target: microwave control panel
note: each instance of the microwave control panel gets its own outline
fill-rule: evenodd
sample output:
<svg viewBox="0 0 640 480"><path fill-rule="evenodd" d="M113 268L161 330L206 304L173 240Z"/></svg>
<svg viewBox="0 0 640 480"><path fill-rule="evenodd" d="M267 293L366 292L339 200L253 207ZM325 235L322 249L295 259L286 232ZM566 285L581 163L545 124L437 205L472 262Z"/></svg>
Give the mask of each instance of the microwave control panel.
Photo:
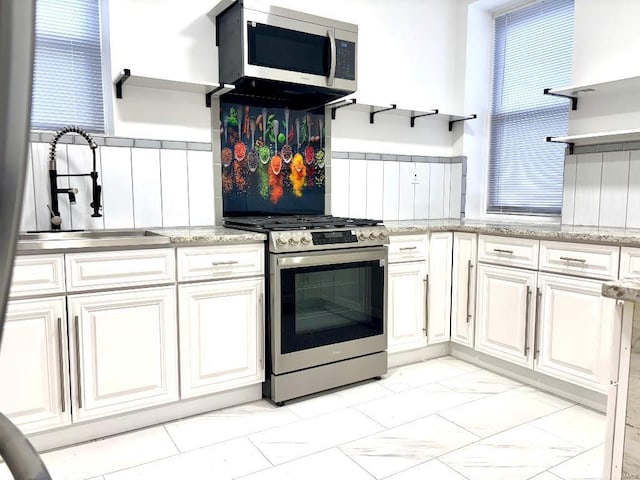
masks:
<svg viewBox="0 0 640 480"><path fill-rule="evenodd" d="M355 80L356 72L356 43L336 38L336 66L335 77L350 80Z"/></svg>

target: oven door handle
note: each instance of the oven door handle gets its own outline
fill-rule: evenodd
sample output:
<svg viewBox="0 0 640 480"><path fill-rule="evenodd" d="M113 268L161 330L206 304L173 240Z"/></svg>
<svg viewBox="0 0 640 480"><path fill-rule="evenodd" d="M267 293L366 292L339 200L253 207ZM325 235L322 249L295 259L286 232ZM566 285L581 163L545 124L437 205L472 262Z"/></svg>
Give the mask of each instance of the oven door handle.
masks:
<svg viewBox="0 0 640 480"><path fill-rule="evenodd" d="M276 264L278 268L294 268L308 266L331 265L358 262L379 260L381 262L380 266L385 266L387 259L387 252L385 247L380 248L362 249L354 249L347 252L336 253L335 249L332 253L322 252L323 253L310 252L305 254L292 256L276 256Z"/></svg>

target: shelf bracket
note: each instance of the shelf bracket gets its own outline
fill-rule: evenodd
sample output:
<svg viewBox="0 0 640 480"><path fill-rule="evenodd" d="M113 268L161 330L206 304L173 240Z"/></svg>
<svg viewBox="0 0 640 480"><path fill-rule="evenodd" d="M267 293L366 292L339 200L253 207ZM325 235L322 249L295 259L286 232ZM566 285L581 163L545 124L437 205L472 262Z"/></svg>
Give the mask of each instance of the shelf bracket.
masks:
<svg viewBox="0 0 640 480"><path fill-rule="evenodd" d="M415 119L427 116L436 115L439 113L439 109L433 109L432 111L422 114L418 115L414 115L415 112L412 112L410 119L410 126L413 128L415 125Z"/></svg>
<svg viewBox="0 0 640 480"><path fill-rule="evenodd" d="M223 84L215 88L205 94L205 101L206 107L211 108L211 98L214 96L220 96L235 88L235 85Z"/></svg>
<svg viewBox="0 0 640 480"><path fill-rule="evenodd" d="M453 126L454 123L463 121L475 119L477 118L477 114L473 114L470 116L454 120L450 120L448 123L448 129L451 133Z"/></svg>
<svg viewBox="0 0 640 480"><path fill-rule="evenodd" d="M572 155L574 152L574 145L576 145L572 142L569 142L557 140L552 137L546 137L546 142L555 143L562 143L566 144L569 150L569 154Z"/></svg>
<svg viewBox="0 0 640 480"><path fill-rule="evenodd" d="M123 98L122 93L122 87L124 83L128 80L131 75L130 69L124 69L118 76L115 81L116 98L118 99L122 99Z"/></svg>
<svg viewBox="0 0 640 480"><path fill-rule="evenodd" d="M390 108L388 108L375 111L372 110L370 113L370 124L373 124L374 122L374 118L376 114L391 110L393 110L397 108L397 105L392 103Z"/></svg>
<svg viewBox="0 0 640 480"><path fill-rule="evenodd" d="M572 107L570 108L574 111L577 110L578 101L578 97L574 96L567 95L555 93L551 92L551 88L545 88L543 93L546 95L559 97L563 98L570 99Z"/></svg>
<svg viewBox="0 0 640 480"><path fill-rule="evenodd" d="M336 110L356 104L356 100L357 99L353 98L346 103L332 107L331 108L331 119L335 121L336 115Z"/></svg>

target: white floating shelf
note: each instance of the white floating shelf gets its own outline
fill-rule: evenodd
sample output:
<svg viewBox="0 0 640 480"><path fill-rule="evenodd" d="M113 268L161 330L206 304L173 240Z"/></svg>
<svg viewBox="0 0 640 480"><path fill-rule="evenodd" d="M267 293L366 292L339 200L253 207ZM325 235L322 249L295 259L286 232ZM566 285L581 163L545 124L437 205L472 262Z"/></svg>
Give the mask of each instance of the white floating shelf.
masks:
<svg viewBox="0 0 640 480"><path fill-rule="evenodd" d="M234 89L234 85L224 84L220 84L215 82L183 81L143 76L133 75L129 69L123 69L116 78L114 82L116 93L116 98L123 98L122 88L125 83L129 86L135 86L160 89L202 94L206 96L206 105L210 107L210 99L211 95L218 96Z"/></svg>
<svg viewBox="0 0 640 480"><path fill-rule="evenodd" d="M578 146L599 144L604 143L619 142L640 141L640 129L629 129L631 130L626 130L603 132L557 137L549 137L547 141L559 143L565 143L571 146Z"/></svg>
<svg viewBox="0 0 640 480"><path fill-rule="evenodd" d="M576 85L549 89L547 93L554 95L563 95L575 97L579 97L589 95L612 94L640 92L640 76L626 78L598 83L580 85Z"/></svg>

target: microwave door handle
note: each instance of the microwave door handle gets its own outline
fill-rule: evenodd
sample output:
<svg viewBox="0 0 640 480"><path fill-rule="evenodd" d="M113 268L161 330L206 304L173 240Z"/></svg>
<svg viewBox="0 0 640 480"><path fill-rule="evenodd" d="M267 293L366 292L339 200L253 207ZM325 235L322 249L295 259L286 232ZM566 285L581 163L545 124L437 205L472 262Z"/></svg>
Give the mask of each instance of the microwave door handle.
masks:
<svg viewBox="0 0 640 480"><path fill-rule="evenodd" d="M335 32L332 28L326 33L329 39L330 45L330 64L329 75L327 81L327 86L333 86L335 76L336 64L337 49L336 47Z"/></svg>

